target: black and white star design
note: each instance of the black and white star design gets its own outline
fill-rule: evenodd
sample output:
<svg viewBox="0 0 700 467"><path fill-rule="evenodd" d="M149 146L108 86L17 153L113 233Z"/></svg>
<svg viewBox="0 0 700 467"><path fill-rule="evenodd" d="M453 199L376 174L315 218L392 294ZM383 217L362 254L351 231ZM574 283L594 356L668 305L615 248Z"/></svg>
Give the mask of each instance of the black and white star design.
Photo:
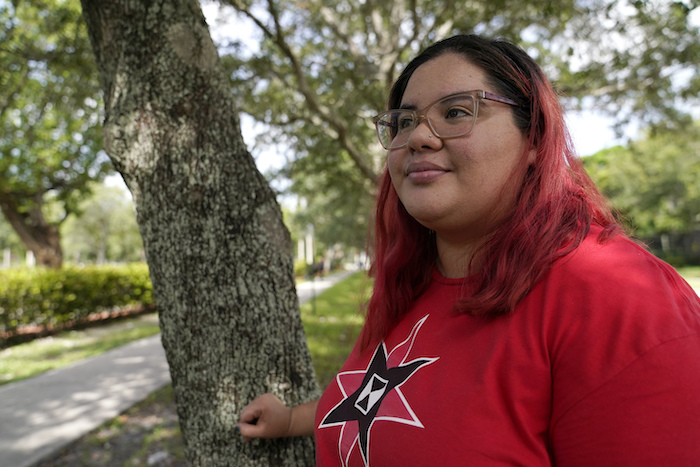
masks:
<svg viewBox="0 0 700 467"><path fill-rule="evenodd" d="M378 345L366 370L340 372L337 377L338 384L345 398L326 414L319 428L342 425L339 446L339 451L345 465L354 446L359 443L359 449L366 466L369 466L370 430L376 421L385 420L423 427L399 388L419 369L436 361L439 358L418 358L408 362L405 361L412 347L418 331L428 316L424 316L414 327L409 337L397 346L388 354L384 342ZM383 414L377 416L381 407ZM383 405L387 399L391 402Z"/></svg>

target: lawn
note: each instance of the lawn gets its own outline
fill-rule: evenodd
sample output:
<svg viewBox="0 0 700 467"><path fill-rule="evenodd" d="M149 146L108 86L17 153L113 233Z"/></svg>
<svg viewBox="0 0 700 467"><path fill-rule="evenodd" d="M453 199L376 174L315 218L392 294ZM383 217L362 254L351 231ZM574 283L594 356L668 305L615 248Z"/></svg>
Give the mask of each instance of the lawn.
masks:
<svg viewBox="0 0 700 467"><path fill-rule="evenodd" d="M369 296L371 284L365 273L356 273L332 287L315 298L315 303L310 301L302 305L301 314L309 348L319 384L323 389L333 379L349 354L361 329L363 322L361 308Z"/></svg>
<svg viewBox="0 0 700 467"><path fill-rule="evenodd" d="M63 367L80 360L126 344L135 340L157 334L159 330L157 314L149 314L80 330L62 332L52 336L36 339L30 342L17 345L0 350L0 385L30 377L49 370Z"/></svg>
<svg viewBox="0 0 700 467"><path fill-rule="evenodd" d="M700 290L700 266L689 266L677 268L677 270L691 286L697 290Z"/></svg>

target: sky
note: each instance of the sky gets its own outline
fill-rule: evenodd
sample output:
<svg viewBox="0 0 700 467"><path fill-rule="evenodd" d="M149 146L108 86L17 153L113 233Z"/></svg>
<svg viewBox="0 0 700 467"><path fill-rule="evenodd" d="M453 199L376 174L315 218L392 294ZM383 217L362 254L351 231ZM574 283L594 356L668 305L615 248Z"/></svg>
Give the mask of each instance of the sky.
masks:
<svg viewBox="0 0 700 467"><path fill-rule="evenodd" d="M613 129L614 122L611 118L595 114L589 111L581 112L568 112L566 115L566 120L574 142L577 152L581 156L589 156L603 149L614 146L624 144L629 137L617 138Z"/></svg>

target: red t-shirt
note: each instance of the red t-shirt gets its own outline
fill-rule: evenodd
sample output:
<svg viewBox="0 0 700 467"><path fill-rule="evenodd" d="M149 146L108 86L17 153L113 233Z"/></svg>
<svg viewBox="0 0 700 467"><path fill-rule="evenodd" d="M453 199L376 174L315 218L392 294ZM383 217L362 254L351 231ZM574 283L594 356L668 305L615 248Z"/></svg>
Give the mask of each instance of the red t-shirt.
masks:
<svg viewBox="0 0 700 467"><path fill-rule="evenodd" d="M575 252L558 262L509 316L487 320L453 312L453 305L465 288L465 280L446 279L436 272L429 288L419 297L385 341L362 352L356 347L335 379L323 393L316 415L317 466L585 466L700 466L700 299L673 269L627 239L619 238L604 244L596 243L596 228Z"/></svg>

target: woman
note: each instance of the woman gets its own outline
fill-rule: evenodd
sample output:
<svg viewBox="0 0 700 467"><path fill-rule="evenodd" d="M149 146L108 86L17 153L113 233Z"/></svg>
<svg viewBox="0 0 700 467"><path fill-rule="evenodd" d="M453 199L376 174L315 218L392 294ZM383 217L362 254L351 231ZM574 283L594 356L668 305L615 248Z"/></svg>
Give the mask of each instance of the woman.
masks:
<svg viewBox="0 0 700 467"><path fill-rule="evenodd" d="M525 52L509 43L472 36L457 36L432 45L408 65L392 88L387 112L374 118L380 141L388 151L387 166L378 195L373 270L375 284L361 338L334 382L329 385L321 399L289 410L273 395L262 395L243 410L238 428L245 438L316 434L318 465L614 466L700 465L700 299L673 269L627 238L573 152L556 94L538 66Z"/></svg>

